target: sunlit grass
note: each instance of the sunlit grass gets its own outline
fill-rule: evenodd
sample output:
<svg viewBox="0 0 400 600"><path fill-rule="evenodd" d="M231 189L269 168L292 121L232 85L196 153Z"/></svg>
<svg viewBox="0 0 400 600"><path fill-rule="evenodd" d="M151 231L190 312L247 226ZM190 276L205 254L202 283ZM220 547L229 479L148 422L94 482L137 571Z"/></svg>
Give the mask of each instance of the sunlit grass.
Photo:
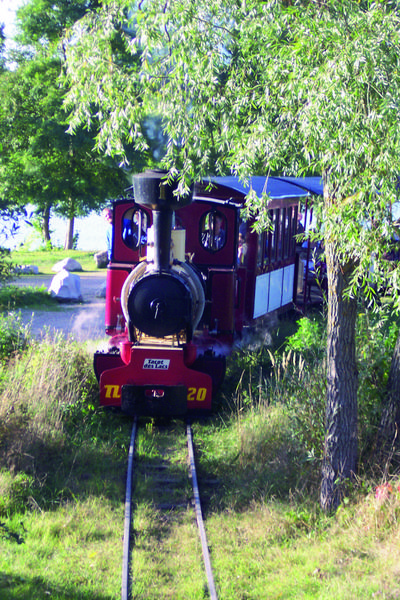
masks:
<svg viewBox="0 0 400 600"><path fill-rule="evenodd" d="M133 597L146 599L161 598L176 600L199 600L204 598L205 577L197 528L192 510L180 510L178 515L172 513L158 511L142 501L135 509L134 520L134 526L136 534L132 557L133 589Z"/></svg>
<svg viewBox="0 0 400 600"><path fill-rule="evenodd" d="M14 284L9 284L0 287L0 312L5 311L13 311L18 308L23 308L27 307L45 309L57 309L59 306L56 299L50 296L45 286L18 286Z"/></svg>
<svg viewBox="0 0 400 600"><path fill-rule="evenodd" d="M34 265L38 267L40 274L54 274L52 267L58 262L66 258L72 258L78 261L81 265L83 271L97 271L94 259L94 252L92 251L53 249L32 251L22 248L17 250L12 251L11 256L12 263L17 266L26 265Z"/></svg>
<svg viewBox="0 0 400 600"><path fill-rule="evenodd" d="M400 552L398 527L386 532L384 541L378 542L368 528L361 529L359 519L354 520L354 506L343 510L347 515L347 523L343 524L343 516L327 518L321 515L305 524L301 507L272 500L264 504L256 504L245 511L210 516L207 525L215 568L218 574L219 597L231 600L246 598L258 599L287 598L362 599L372 597L395 598L399 591L398 581ZM358 509L370 525L378 508L368 496L359 500Z"/></svg>
<svg viewBox="0 0 400 600"><path fill-rule="evenodd" d="M123 518L123 505L116 505L103 497L89 498L83 502L75 501L59 506L56 510L48 512L31 512L7 521L10 530L18 529L21 533L21 543L6 539L0 534L0 571L2 575L0 579L0 598L16 598L41 600L46 598L71 599L112 599L120 597L120 568L122 557L122 550L120 541Z"/></svg>

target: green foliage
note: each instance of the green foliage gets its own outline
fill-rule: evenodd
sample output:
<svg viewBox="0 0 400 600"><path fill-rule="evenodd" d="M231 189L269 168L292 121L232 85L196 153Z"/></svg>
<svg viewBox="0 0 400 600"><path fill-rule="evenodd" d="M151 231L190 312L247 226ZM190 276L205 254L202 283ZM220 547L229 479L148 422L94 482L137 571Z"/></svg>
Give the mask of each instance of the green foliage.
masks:
<svg viewBox="0 0 400 600"><path fill-rule="evenodd" d="M19 51L14 53L14 65L12 70L1 72L0 83L0 131L2 142L2 150L0 160L0 201L6 202L9 210L24 206L29 202L35 206L44 242L49 242L49 221L51 212L69 219L79 216L84 216L103 206L107 197L119 196L127 185L126 174L116 162L93 151L95 132L79 128L73 136L67 133L67 112L63 105L65 89L59 78L63 65L63 54L60 50L59 41L63 31L90 10L97 7L97 2L80 1L72 3L61 0L55 3L32 0L18 10L19 40Z"/></svg>
<svg viewBox="0 0 400 600"><path fill-rule="evenodd" d="M20 32L18 37L18 41L26 45L42 45L44 40L51 43L57 43L66 28L72 25L78 20L83 17L86 12L97 8L98 4L98 0L76 0L72 3L64 0L30 0L30 2L22 6L18 10L17 15L20 26ZM42 18L46 14L46 19Z"/></svg>
<svg viewBox="0 0 400 600"><path fill-rule="evenodd" d="M306 354L307 359L300 353L290 350L279 354L271 355L272 366L270 379L266 380L263 401L268 404L279 402L287 407L294 437L299 441L308 461L304 466L309 472L309 479L304 478L304 485L315 484L323 454L324 427L326 398L326 364L324 358L319 352L313 354L308 350Z"/></svg>
<svg viewBox="0 0 400 600"><path fill-rule="evenodd" d="M287 340L285 345L287 349L291 349L304 355L311 354L317 354L325 352L326 342L325 333L323 328L324 324L321 319L303 317L297 323L298 327L297 332L290 336Z"/></svg>
<svg viewBox="0 0 400 600"><path fill-rule="evenodd" d="M14 310L18 308L33 307L46 307L53 308L58 307L57 301L50 296L45 286L38 287L34 286L25 286L7 285L0 288L0 311L5 311Z"/></svg>
<svg viewBox="0 0 400 600"><path fill-rule="evenodd" d="M79 129L73 137L66 132L66 115L63 105L63 89L59 86L60 61L51 57L39 55L34 59L21 63L16 70L0 78L0 102L1 130L4 147L0 164L0 193L7 191L8 202L17 206L22 202L24 206L29 202L35 205L43 217L52 208L56 214L67 218L86 215L92 210L103 206L106 197L120 194L127 182L125 174L113 161L92 153L93 136Z"/></svg>
<svg viewBox="0 0 400 600"><path fill-rule="evenodd" d="M361 460L366 459L369 455L375 439L381 416L383 401L386 391L391 361L399 329L398 319L387 313L373 314L362 312L358 315L357 332L358 360L359 378L358 400L359 408L359 433Z"/></svg>
<svg viewBox="0 0 400 600"><path fill-rule="evenodd" d="M10 280L13 275L13 266L11 261L10 252L8 249L0 247L0 287Z"/></svg>
<svg viewBox="0 0 400 600"><path fill-rule="evenodd" d="M195 177L226 168L247 175L260 171L285 169L300 172L332 173L334 184L354 191L354 181L350 182L350 175L361 174L356 190L367 169L372 180L364 183L374 189L384 170L393 168L397 160L395 148L399 137L395 130L396 112L389 101L396 98L398 83L397 62L399 41L396 10L385 3L371 3L367 10L356 1L313 3L258 2L250 0L244 4L218 0L211 5L203 0L166 5L160 0L139 5L135 12L123 14L124 0L104 4L96 14L88 14L79 25L79 38L72 33L68 51L69 101L74 110L73 123L99 123L98 144L108 152L120 152L125 138L144 143L139 123L144 109L162 115L169 140L167 163ZM130 69L113 52L113 23L116 18L125 25L125 52L131 56ZM365 98L365 81L371 85L371 93ZM105 53L114 67L110 70L103 59ZM373 160L378 160L379 167L374 176ZM392 132L395 146L389 146Z"/></svg>
<svg viewBox="0 0 400 600"><path fill-rule="evenodd" d="M335 243L339 264L350 266L349 283L354 294L372 287L360 286L360 282L383 281L388 275L382 261L394 232L390 208L397 197L397 175L400 170L400 137L396 107L400 88L400 72L398 65L400 37L396 4L381 2L360 3L355 0L312 2L262 2L248 0L244 3L218 0L211 4L203 0L184 0L166 5L160 0L142 3L131 13L124 13L125 0L102 4L99 12L87 14L67 41L68 105L72 108L71 126L75 131L81 124L98 127L97 145L108 154L120 156L128 139L139 149L149 148L141 124L145 113L161 115L168 142L164 165L182 178L182 188L190 180L197 180L211 174L235 173L246 179L251 175L283 172L291 175L316 174L324 177L325 197L313 198L313 209L321 227L318 234L327 243ZM266 222L268 199L250 193L246 207L258 225ZM121 62L113 45L114 22L121 23L127 61ZM397 276L392 271L389 288L394 296L400 291ZM369 264L373 254L378 265L372 276Z"/></svg>
<svg viewBox="0 0 400 600"><path fill-rule="evenodd" d="M305 489L317 489L323 452L324 424L326 396L326 374L325 351L326 337L323 325L325 320L321 314L311 318L301 318L298 322L281 319L276 333L257 337L246 346L238 350L228 362L229 368L225 390L232 388L233 401L229 405L245 423L249 418L249 428L254 430L246 453L251 454L251 443L260 448L287 448L284 464L280 467L288 476L276 477L273 482L274 491L285 494L297 475ZM281 331L292 332L281 345ZM262 463L255 462L261 472ZM269 420L274 425L268 426ZM256 442L256 435L261 437Z"/></svg>
<svg viewBox="0 0 400 600"><path fill-rule="evenodd" d="M29 327L23 325L19 316L15 313L10 313L6 315L0 313L0 365L4 365L6 363L17 353L24 349L30 340Z"/></svg>
<svg viewBox="0 0 400 600"><path fill-rule="evenodd" d="M256 348L239 350L234 356L234 363L229 366L226 390L230 389L231 381L236 383L233 390L234 406L243 419L252 418L255 431L252 440L255 449L275 442L279 445L280 435L288 435L287 448L291 447L289 439L296 440L298 456L306 457L300 464L295 463L305 488L316 489L323 454L326 401L326 364L325 357L326 337L323 314L309 317L304 317L297 321L297 331L288 337L283 345L276 350L262 345ZM360 451L360 464L364 468L370 458L380 417L392 354L398 332L398 321L388 313L384 316L360 311L357 323L357 363L359 374L359 388L358 399L359 413L358 432ZM282 407L282 432L277 424L270 431L266 425L262 426L263 419L268 421L272 407ZM269 438L264 440L267 431L275 432L275 440Z"/></svg>

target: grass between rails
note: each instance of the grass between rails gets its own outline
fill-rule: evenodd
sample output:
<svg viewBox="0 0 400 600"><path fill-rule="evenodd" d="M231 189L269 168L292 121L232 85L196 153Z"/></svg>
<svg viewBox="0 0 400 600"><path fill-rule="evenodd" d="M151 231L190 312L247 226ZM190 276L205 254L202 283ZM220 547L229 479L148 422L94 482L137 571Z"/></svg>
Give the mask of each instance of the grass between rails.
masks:
<svg viewBox="0 0 400 600"><path fill-rule="evenodd" d="M217 400L217 413L210 419L193 423L196 452L199 462L199 483L206 501L205 513L212 560L220 600L298 598L345 599L377 597L386 599L399 598L400 497L397 472L391 471L392 491L375 498L375 486L381 482L360 471L357 485L350 490L349 498L333 517L322 514L317 505L323 434L324 390L324 341L320 319L303 319L280 352L274 351L294 324L279 322L279 336L260 336L250 352L244 346L230 359L228 377ZM97 385L91 370L92 355L81 345L63 340L33 342L27 337L21 345L13 344L0 357L0 599L112 600L120 597L125 472L131 420L97 408ZM160 512L138 478L134 506L133 599L199 599L207 597L194 516L190 510ZM389 360L397 329L395 322L375 323L360 315L358 331L362 349L359 358L360 380L360 444L365 471L368 465L368 452L375 425L379 392L387 376ZM150 420L141 428L137 446L138 462L156 460L169 445L177 448L173 464L179 471L186 452L182 439L182 423L159 424Z"/></svg>

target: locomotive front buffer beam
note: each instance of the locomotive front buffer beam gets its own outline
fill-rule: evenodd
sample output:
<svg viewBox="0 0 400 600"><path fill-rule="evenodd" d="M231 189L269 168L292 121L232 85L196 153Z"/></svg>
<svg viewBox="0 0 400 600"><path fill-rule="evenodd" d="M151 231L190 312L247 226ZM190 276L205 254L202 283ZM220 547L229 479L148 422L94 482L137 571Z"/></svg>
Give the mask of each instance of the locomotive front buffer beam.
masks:
<svg viewBox="0 0 400 600"><path fill-rule="evenodd" d="M120 406L123 412L131 415L144 416L170 416L185 415L189 411L211 411L212 387L212 378L206 373L195 370L187 366L184 361L184 352L182 348L160 348L148 346L132 346L126 364L122 363L118 366L102 371L100 375L100 404L104 406Z"/></svg>

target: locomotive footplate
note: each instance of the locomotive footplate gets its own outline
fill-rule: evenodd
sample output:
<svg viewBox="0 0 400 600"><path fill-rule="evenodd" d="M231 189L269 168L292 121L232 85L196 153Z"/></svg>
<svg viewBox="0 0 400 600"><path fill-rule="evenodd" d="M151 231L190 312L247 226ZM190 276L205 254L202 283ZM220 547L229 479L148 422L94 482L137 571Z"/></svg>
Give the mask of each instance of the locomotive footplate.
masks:
<svg viewBox="0 0 400 600"><path fill-rule="evenodd" d="M183 416L187 413L187 387L182 385L168 386L159 386L155 389L154 386L145 386L131 385L127 384L122 386L121 395L121 411L129 415L156 417Z"/></svg>

